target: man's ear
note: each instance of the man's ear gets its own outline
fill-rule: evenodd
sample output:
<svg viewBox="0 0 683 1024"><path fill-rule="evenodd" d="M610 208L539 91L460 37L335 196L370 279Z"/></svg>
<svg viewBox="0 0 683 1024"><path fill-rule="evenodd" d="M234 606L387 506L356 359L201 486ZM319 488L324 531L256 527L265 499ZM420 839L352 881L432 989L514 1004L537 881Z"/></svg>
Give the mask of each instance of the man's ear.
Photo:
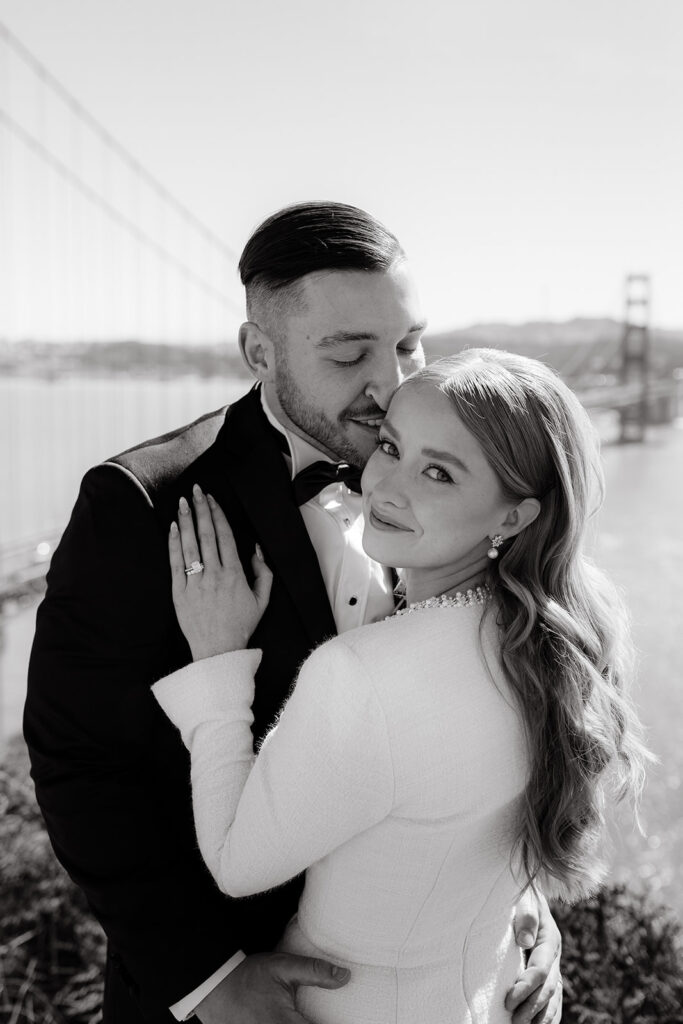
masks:
<svg viewBox="0 0 683 1024"><path fill-rule="evenodd" d="M268 336L254 322L248 321L241 325L238 338L240 350L244 361L251 372L257 379L265 383L274 380L274 368L275 364L273 346Z"/></svg>
<svg viewBox="0 0 683 1024"><path fill-rule="evenodd" d="M534 521L540 513L541 507L540 501L535 498L526 498L517 505L516 507L509 511L502 525L501 531L506 539L515 536Z"/></svg>

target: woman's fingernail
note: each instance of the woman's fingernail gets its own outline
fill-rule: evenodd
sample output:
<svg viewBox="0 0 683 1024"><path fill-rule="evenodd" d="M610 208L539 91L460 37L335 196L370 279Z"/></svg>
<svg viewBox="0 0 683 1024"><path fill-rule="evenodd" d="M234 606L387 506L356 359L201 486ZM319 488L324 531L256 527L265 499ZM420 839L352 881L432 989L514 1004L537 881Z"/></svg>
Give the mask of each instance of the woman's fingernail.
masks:
<svg viewBox="0 0 683 1024"><path fill-rule="evenodd" d="M170 529L170 534L174 537L178 535L178 528L177 524L174 520L171 524Z"/></svg>
<svg viewBox="0 0 683 1024"><path fill-rule="evenodd" d="M340 980L347 978L351 972L346 968L344 968L338 965L334 965L332 968L332 973L334 977Z"/></svg>
<svg viewBox="0 0 683 1024"><path fill-rule="evenodd" d="M195 483L193 486L193 495L196 501L200 501L203 500L203 494L199 485Z"/></svg>
<svg viewBox="0 0 683 1024"><path fill-rule="evenodd" d="M186 499L183 495L179 500L179 509L181 514L189 514L189 506Z"/></svg>
<svg viewBox="0 0 683 1024"><path fill-rule="evenodd" d="M522 931L519 936L519 942L522 947L527 948L532 946L534 942L534 937L532 933L528 931Z"/></svg>
<svg viewBox="0 0 683 1024"><path fill-rule="evenodd" d="M259 544L257 542L255 546L256 554L258 559L263 562L264 558L262 550Z"/></svg>
<svg viewBox="0 0 683 1024"><path fill-rule="evenodd" d="M206 497L207 497L208 502L213 505L214 503L215 505L215 500L212 495L207 493Z"/></svg>

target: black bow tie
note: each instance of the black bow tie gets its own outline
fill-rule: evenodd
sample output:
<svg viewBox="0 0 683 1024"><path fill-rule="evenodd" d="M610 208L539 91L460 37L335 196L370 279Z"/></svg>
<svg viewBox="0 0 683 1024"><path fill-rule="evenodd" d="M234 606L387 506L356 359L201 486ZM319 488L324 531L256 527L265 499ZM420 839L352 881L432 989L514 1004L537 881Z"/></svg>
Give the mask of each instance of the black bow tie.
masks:
<svg viewBox="0 0 683 1024"><path fill-rule="evenodd" d="M343 462L337 464L325 461L317 461L298 473L292 481L296 503L301 506L318 494L329 484L343 482L351 491L361 494L360 478L362 472L359 468Z"/></svg>
<svg viewBox="0 0 683 1024"><path fill-rule="evenodd" d="M341 462L337 464L321 460L310 465L296 475L292 482L295 500L299 507L318 494L329 484L343 482L351 490L357 493L361 493L360 481L362 470L345 462ZM268 423L274 441L281 452L291 458L291 451L285 434Z"/></svg>

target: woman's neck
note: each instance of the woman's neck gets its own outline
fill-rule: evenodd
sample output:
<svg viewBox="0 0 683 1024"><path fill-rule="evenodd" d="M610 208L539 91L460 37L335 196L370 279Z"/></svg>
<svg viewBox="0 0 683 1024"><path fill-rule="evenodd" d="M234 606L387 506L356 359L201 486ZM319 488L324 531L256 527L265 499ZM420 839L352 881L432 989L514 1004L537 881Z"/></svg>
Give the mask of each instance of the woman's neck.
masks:
<svg viewBox="0 0 683 1024"><path fill-rule="evenodd" d="M426 600L431 597L443 595L453 596L458 592L464 593L469 589L473 589L484 584L489 563L489 559L485 556L471 563L458 567L450 567L446 569L404 569L402 575L406 584L406 602L410 604Z"/></svg>

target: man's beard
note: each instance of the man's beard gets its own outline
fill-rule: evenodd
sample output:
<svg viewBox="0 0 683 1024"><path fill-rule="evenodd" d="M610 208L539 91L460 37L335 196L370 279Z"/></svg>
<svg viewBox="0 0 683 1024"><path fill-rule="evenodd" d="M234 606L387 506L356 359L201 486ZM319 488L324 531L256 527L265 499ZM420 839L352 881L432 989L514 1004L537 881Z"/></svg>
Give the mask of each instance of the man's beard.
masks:
<svg viewBox="0 0 683 1024"><path fill-rule="evenodd" d="M276 359L276 392L281 407L290 420L294 424L306 435L314 441L322 445L339 459L361 468L365 465L369 456L359 451L345 433L343 423L349 418L350 410L346 410L335 420L328 418L323 411L313 406L292 375L286 358L281 353Z"/></svg>

